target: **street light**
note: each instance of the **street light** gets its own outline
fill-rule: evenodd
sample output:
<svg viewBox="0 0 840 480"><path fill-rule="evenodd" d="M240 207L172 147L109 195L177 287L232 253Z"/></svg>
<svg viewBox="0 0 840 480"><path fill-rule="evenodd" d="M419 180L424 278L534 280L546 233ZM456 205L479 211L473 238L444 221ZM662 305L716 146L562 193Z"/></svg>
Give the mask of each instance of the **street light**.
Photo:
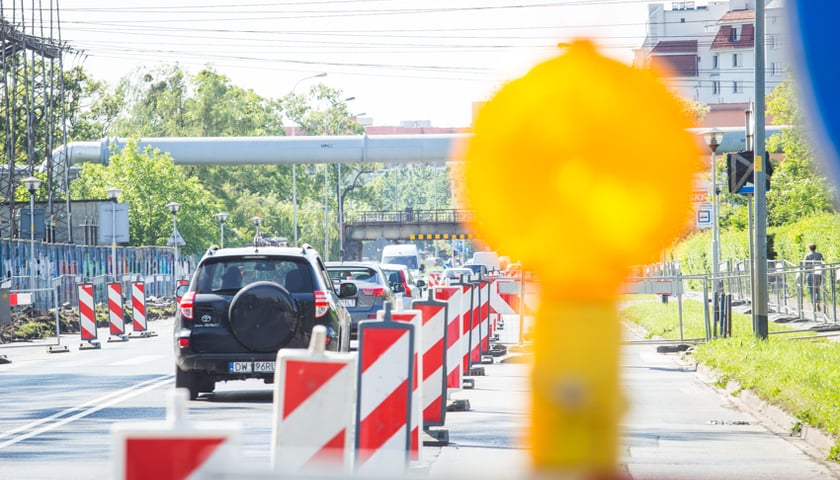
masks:
<svg viewBox="0 0 840 480"><path fill-rule="evenodd" d="M220 248L224 248L224 225L229 215L227 212L220 212L214 215L218 221L220 225Z"/></svg>
<svg viewBox="0 0 840 480"><path fill-rule="evenodd" d="M256 216L251 219L255 226L254 246L259 246L263 243L261 241L260 226L262 222L262 218L260 216Z"/></svg>
<svg viewBox="0 0 840 480"><path fill-rule="evenodd" d="M34 218L34 199L35 193L39 188L43 180L33 176L24 178L22 182L30 194L30 246L30 281L31 283L30 288L35 289L35 248L34 237L35 233Z"/></svg>
<svg viewBox="0 0 840 480"><path fill-rule="evenodd" d="M343 206L344 196L341 192L341 164L339 161L337 168L337 193L338 209L337 216L339 231L339 247L340 259L344 260L344 241L343 216ZM341 135L341 128L344 122L348 118L357 118L367 114L363 112L364 113L359 113L343 118L340 120L336 129L336 134ZM350 97L344 101L354 100L356 97Z"/></svg>
<svg viewBox="0 0 840 480"><path fill-rule="evenodd" d="M122 189L114 187L106 189L107 197L112 201L111 206L112 237L111 248L112 252L112 275L113 281L117 282L117 271L116 248L116 204L118 198L122 192Z"/></svg>
<svg viewBox="0 0 840 480"><path fill-rule="evenodd" d="M298 246L298 222L297 207L296 184L296 163L292 163L293 185L293 230L294 246ZM318 74L299 79L293 86L291 93L294 94L295 89L301 82L309 79L325 77L327 76L326 71ZM292 137L296 136L296 125L293 125L292 130Z"/></svg>
<svg viewBox="0 0 840 480"><path fill-rule="evenodd" d="M173 232L171 238L167 244L175 246L174 266L173 271L174 281L180 278L178 270L180 261L179 256L179 245L183 245L185 243L177 230L177 213L181 205L176 202L171 202L165 205L173 215Z"/></svg>
<svg viewBox="0 0 840 480"><path fill-rule="evenodd" d="M719 256L720 249L719 226L718 197L716 160L716 152L719 147L723 137L723 132L718 130L711 130L703 134L704 138L711 153L712 203L712 277L713 281L712 286L712 297L716 300L716 295L719 290L719 265L720 261Z"/></svg>

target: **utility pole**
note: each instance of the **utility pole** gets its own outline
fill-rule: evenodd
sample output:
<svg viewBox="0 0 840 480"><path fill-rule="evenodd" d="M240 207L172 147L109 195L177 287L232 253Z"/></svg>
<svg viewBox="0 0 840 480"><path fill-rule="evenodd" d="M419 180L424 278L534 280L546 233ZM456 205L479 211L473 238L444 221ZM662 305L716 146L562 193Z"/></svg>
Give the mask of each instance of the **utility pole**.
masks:
<svg viewBox="0 0 840 480"><path fill-rule="evenodd" d="M760 339L768 339L768 299L767 282L766 191L765 140L765 0L756 1L755 19L755 104L754 169L755 215L755 253L753 257L753 283L755 291L755 303L752 307L754 331L756 337Z"/></svg>

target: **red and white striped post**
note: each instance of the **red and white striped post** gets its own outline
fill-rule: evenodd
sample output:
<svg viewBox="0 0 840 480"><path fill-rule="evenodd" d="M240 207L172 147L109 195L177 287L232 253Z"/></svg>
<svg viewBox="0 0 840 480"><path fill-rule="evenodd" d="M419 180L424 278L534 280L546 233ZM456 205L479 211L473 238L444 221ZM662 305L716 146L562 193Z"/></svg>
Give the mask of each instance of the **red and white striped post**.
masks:
<svg viewBox="0 0 840 480"><path fill-rule="evenodd" d="M334 474L352 472L353 450L352 433L354 422L353 402L355 398L356 372L356 355L351 353L326 352L327 331L324 326L318 324L313 330L308 350L298 349L283 349L278 352L275 368L274 407L271 451L272 469L276 472L296 473L300 472Z"/></svg>
<svg viewBox="0 0 840 480"><path fill-rule="evenodd" d="M461 288L458 286L442 286L435 288L432 292L432 298L436 300L445 301L447 305L446 350L446 361L445 370L446 376L447 394L453 390L458 390L462 388L461 361L462 356L461 333L461 316L462 312L461 303Z"/></svg>
<svg viewBox="0 0 840 480"><path fill-rule="evenodd" d="M490 349L491 325L489 315L489 291L491 282L486 280L479 280L479 310L480 332L480 353L483 355L490 353Z"/></svg>
<svg viewBox="0 0 840 480"><path fill-rule="evenodd" d="M442 427L445 423L447 387L445 370L446 362L446 344L447 314L448 306L447 302L438 301L433 300L414 300L411 305L412 309L420 310L422 317L422 348L421 352L423 376L422 383L422 422L424 430L439 441L432 446L443 446L448 445L448 432L441 429L433 430L429 427ZM431 445L429 442L423 445Z"/></svg>
<svg viewBox="0 0 840 480"><path fill-rule="evenodd" d="M241 441L241 424L229 422L192 422L185 418L188 393L185 389L174 389L168 392L166 421L127 423L114 423L112 427L112 462L114 479L133 480L159 479L178 480L190 478L230 478L241 473L242 463L240 459Z"/></svg>
<svg viewBox="0 0 840 480"><path fill-rule="evenodd" d="M411 403L410 434L409 459L413 462L421 462L422 443L422 421L423 407L422 380L424 375L422 359L423 345L423 319L421 310L402 310L401 302L397 302L398 308L392 309L391 316L392 321L410 323L415 329L412 361L412 379L411 388L412 392ZM380 309L377 313L377 320L384 321L385 312Z"/></svg>
<svg viewBox="0 0 840 480"><path fill-rule="evenodd" d="M132 318L133 322L132 326L133 330L131 336L141 338L147 338L155 335L154 332L149 331L147 325L146 311L145 284L142 282L132 282Z"/></svg>
<svg viewBox="0 0 840 480"><path fill-rule="evenodd" d="M413 385L414 326L408 323L392 321L389 301L385 305L385 321L361 321L358 326L359 350L359 370L358 375L356 429L356 471L366 474L387 475L398 475L405 471L409 462L412 383Z"/></svg>
<svg viewBox="0 0 840 480"><path fill-rule="evenodd" d="M125 324L123 306L123 302L120 283L107 283L108 299L110 335L108 339L109 342L126 341L128 340L125 330Z"/></svg>
<svg viewBox="0 0 840 480"><path fill-rule="evenodd" d="M80 349L98 349L102 347L98 339L98 332L96 324L94 304L93 287L91 283L78 284L79 311L81 339L83 343L80 344Z"/></svg>
<svg viewBox="0 0 840 480"><path fill-rule="evenodd" d="M468 281L464 281L461 285L465 303L464 308L466 320L463 325L463 336L466 340L465 345L466 348L463 361L463 375L471 375L472 365L477 364L481 362L479 343L480 337L478 315L479 308L478 295L478 286L474 282Z"/></svg>

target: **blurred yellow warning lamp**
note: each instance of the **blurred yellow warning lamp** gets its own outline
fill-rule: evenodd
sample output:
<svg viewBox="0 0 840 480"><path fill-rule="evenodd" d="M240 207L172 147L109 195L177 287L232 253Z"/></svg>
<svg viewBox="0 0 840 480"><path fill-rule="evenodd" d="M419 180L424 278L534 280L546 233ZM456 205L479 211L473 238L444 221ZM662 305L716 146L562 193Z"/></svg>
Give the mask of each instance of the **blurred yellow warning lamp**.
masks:
<svg viewBox="0 0 840 480"><path fill-rule="evenodd" d="M542 292L535 328L535 356L530 444L538 471L613 473L617 467L618 423L625 404L618 388L618 359L621 330L617 317L618 290L630 266L649 263L685 229L689 217L692 177L700 168L701 153L687 128L692 126L681 105L652 71L636 69L600 55L589 41L575 41L559 56L534 67L528 74L506 85L482 107L474 124L474 134L466 146L464 171L467 202L474 212L474 231L495 249L521 261L523 267L536 273Z"/></svg>

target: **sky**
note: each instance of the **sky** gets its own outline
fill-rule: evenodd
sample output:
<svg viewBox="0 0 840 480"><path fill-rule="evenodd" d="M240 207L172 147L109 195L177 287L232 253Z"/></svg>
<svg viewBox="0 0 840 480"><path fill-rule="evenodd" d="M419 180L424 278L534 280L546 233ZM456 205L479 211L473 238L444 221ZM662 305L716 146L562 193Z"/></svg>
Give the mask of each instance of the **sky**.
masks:
<svg viewBox="0 0 840 480"><path fill-rule="evenodd" d="M58 10L61 39L79 52L64 61L82 65L94 78L115 84L122 76L163 63L177 63L192 74L208 64L231 79L232 83L269 98L280 98L293 90L300 94L318 81L341 91L344 97L356 97L348 105L349 112L372 118L374 125L398 125L402 121L429 121L436 127L469 127L473 102L485 100L504 83L525 74L532 66L560 52L556 44L580 37L594 38L604 54L631 63L633 49L643 41L648 1L638 0L280 0L39 0L44 17ZM9 2L5 2L5 17L10 18ZM305 78L327 72L325 78Z"/></svg>

